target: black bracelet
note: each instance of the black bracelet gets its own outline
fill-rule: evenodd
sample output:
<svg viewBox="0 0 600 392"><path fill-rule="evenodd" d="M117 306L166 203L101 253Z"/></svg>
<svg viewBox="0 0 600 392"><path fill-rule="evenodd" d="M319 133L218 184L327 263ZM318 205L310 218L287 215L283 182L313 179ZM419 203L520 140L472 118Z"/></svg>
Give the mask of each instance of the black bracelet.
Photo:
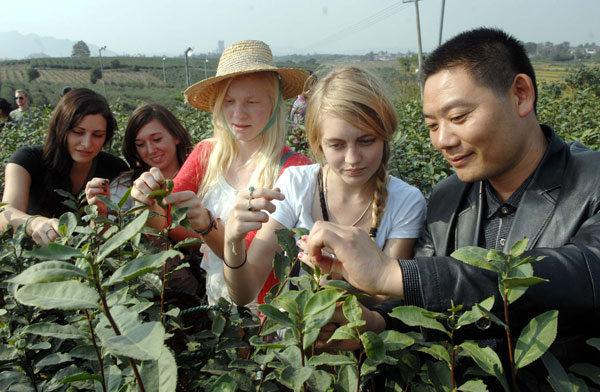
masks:
<svg viewBox="0 0 600 392"><path fill-rule="evenodd" d="M247 261L247 252L245 252L245 256L243 261L240 265L233 267L229 265L223 260L224 265L231 269L238 269L245 265Z"/></svg>
<svg viewBox="0 0 600 392"><path fill-rule="evenodd" d="M199 235L203 237L210 233L211 231L217 227L217 223L210 211L211 210L206 209L209 217L210 222L208 228L201 232L197 231L195 232L199 234Z"/></svg>

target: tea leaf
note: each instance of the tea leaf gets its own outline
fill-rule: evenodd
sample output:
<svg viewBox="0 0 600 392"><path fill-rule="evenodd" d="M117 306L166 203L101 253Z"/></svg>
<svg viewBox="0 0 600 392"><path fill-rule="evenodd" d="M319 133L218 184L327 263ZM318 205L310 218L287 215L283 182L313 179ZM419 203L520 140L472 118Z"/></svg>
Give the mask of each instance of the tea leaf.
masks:
<svg viewBox="0 0 600 392"><path fill-rule="evenodd" d="M71 237L77 226L77 218L74 213L70 212L66 212L60 216L59 221L59 226L61 233L61 237Z"/></svg>
<svg viewBox="0 0 600 392"><path fill-rule="evenodd" d="M106 205L107 209L109 212L114 211L114 212L119 211L120 207L108 197L104 195L100 194L96 196L97 199Z"/></svg>
<svg viewBox="0 0 600 392"><path fill-rule="evenodd" d="M18 275L9 280L10 282L21 285L36 283L51 282L56 282L69 280L75 277L87 278L87 274L79 268L69 263L61 261L47 261L33 265Z"/></svg>
<svg viewBox="0 0 600 392"><path fill-rule="evenodd" d="M338 376L337 385L338 390L342 392L353 392L357 391L358 383L358 376L357 371L355 367L351 365L343 365L339 371Z"/></svg>
<svg viewBox="0 0 600 392"><path fill-rule="evenodd" d="M157 254L150 254L139 257L130 261L115 271L107 282L103 282L103 286L110 286L121 282L125 282L147 273L152 272L157 268L163 266L168 259L184 256L180 252L173 250L166 250L168 251L163 251Z"/></svg>
<svg viewBox="0 0 600 392"><path fill-rule="evenodd" d="M127 200L129 198L133 187L131 185L126 191L118 202L118 209L121 209Z"/></svg>
<svg viewBox="0 0 600 392"><path fill-rule="evenodd" d="M600 338L591 338L586 341L586 343L589 345L594 347L599 350L600 350Z"/></svg>
<svg viewBox="0 0 600 392"><path fill-rule="evenodd" d="M548 371L548 381L552 387L556 392L571 392L574 390L568 375L565 370L559 362L550 351L546 351L542 356L541 359L544 365Z"/></svg>
<svg viewBox="0 0 600 392"><path fill-rule="evenodd" d="M402 350L414 344L414 339L407 335L403 333L397 331L391 330L386 330L379 334L386 347L387 351L391 351Z"/></svg>
<svg viewBox="0 0 600 392"><path fill-rule="evenodd" d="M212 331L216 336L220 336L223 332L225 328L226 324L226 318L219 314L218 313L213 320L211 329Z"/></svg>
<svg viewBox="0 0 600 392"><path fill-rule="evenodd" d="M23 333L35 334L36 335L53 337L61 339L84 339L88 337L88 335L82 331L71 325L62 325L54 323L46 322L42 322L40 323L34 324L26 326L23 330Z"/></svg>
<svg viewBox="0 0 600 392"><path fill-rule="evenodd" d="M346 325L342 325L336 329L331 337L329 338L328 343L332 341L333 340L356 340L360 339L355 329L350 328Z"/></svg>
<svg viewBox="0 0 600 392"><path fill-rule="evenodd" d="M408 326L421 327L437 330L449 335L449 333L440 322L424 315L425 310L415 306L401 306L393 309L389 315L400 320Z"/></svg>
<svg viewBox="0 0 600 392"><path fill-rule="evenodd" d="M211 392L215 391L216 392L235 392L237 389L237 383L227 374L223 374L217 379L209 390Z"/></svg>
<svg viewBox="0 0 600 392"><path fill-rule="evenodd" d="M149 215L149 210L146 210L141 213L131 222L120 231L108 240L101 246L97 257L97 261L101 261L113 251L132 238L143 228Z"/></svg>
<svg viewBox="0 0 600 392"><path fill-rule="evenodd" d="M38 370L48 366L52 366L60 364L67 362L71 362L72 360L71 356L67 353L53 353L46 356L36 363L35 364L35 368Z"/></svg>
<svg viewBox="0 0 600 392"><path fill-rule="evenodd" d="M96 291L92 288L78 281L65 281L61 282L37 283L24 286L17 291L15 297L18 301L25 305L34 306L44 309L60 309L64 310L83 309L91 309L98 308L99 297Z"/></svg>
<svg viewBox="0 0 600 392"><path fill-rule="evenodd" d="M309 349L312 345L317 339L320 333L320 328L312 328L305 332L302 337L302 348L305 350Z"/></svg>
<svg viewBox="0 0 600 392"><path fill-rule="evenodd" d="M477 305L489 311L492 309L494 302L495 298L496 297L492 296L477 304L470 310L464 312L459 318L456 325L457 329L463 326L477 322L484 314L479 310Z"/></svg>
<svg viewBox="0 0 600 392"><path fill-rule="evenodd" d="M470 246L467 246L452 252L451 257L470 265L492 271L499 272L494 264L489 262L487 258L488 251L482 248Z"/></svg>
<svg viewBox="0 0 600 392"><path fill-rule="evenodd" d="M347 364L352 365L356 365L357 361L355 357L344 355L337 354L333 354L325 352L318 355L313 356L308 360L308 364L314 366L328 365L331 366L338 366Z"/></svg>
<svg viewBox="0 0 600 392"><path fill-rule="evenodd" d="M487 253L486 255L486 259L490 261L495 261L504 263L507 259L507 256L502 252L495 249L490 249Z"/></svg>
<svg viewBox="0 0 600 392"><path fill-rule="evenodd" d="M529 264L523 264L518 267L512 269L509 273L508 278L518 277L523 278L528 278L533 276L533 267ZM526 291L528 287L516 287L509 290L508 295L508 303L511 304L520 298ZM502 291L499 292L503 295Z"/></svg>
<svg viewBox="0 0 600 392"><path fill-rule="evenodd" d="M311 296L308 300L305 306L303 314L307 317L318 314L327 308L334 304L341 298L343 294L338 291L334 289L326 289L318 292Z"/></svg>
<svg viewBox="0 0 600 392"><path fill-rule="evenodd" d="M509 252L510 256L517 257L519 256L526 250L528 242L529 242L529 238L523 238L525 239L519 241L514 245L513 246Z"/></svg>
<svg viewBox="0 0 600 392"><path fill-rule="evenodd" d="M267 342L263 341L260 337L255 335L255 336L250 337L249 342L252 346L262 348L279 349L284 348L288 345L282 343L274 342L275 343Z"/></svg>
<svg viewBox="0 0 600 392"><path fill-rule="evenodd" d="M321 286L324 288L335 288L339 290L343 290L347 292L349 292L352 290L352 286L347 282L343 280L331 280L326 282Z"/></svg>
<svg viewBox="0 0 600 392"><path fill-rule="evenodd" d="M353 295L349 295L346 299L343 304L343 311L344 315L349 322L362 321L362 310L359 305L358 299Z"/></svg>
<svg viewBox="0 0 600 392"><path fill-rule="evenodd" d="M504 286L508 289L512 289L520 287L530 287L537 284L542 283L550 281L544 278L534 277L514 277L512 278L507 278L503 279Z"/></svg>
<svg viewBox="0 0 600 392"><path fill-rule="evenodd" d="M0 362L9 361L11 361L19 358L19 353L17 349L14 345L2 344L0 344Z"/></svg>
<svg viewBox="0 0 600 392"><path fill-rule="evenodd" d="M450 370L449 364L438 362L427 361L426 363L428 372L427 373L429 377L434 386L436 391L451 392L452 390L450 386L452 376Z"/></svg>
<svg viewBox="0 0 600 392"><path fill-rule="evenodd" d="M366 331L360 335L360 339L362 343L368 358L374 361L381 362L385 357L386 352L385 347L382 339L375 333L371 331Z"/></svg>
<svg viewBox="0 0 600 392"><path fill-rule="evenodd" d="M159 392L164 391L176 391L177 371L175 360L173 356L167 348L163 346L158 360L148 360L142 361L139 370L144 386L147 391L155 391Z"/></svg>
<svg viewBox="0 0 600 392"><path fill-rule="evenodd" d="M580 375L586 377L595 383L595 384L600 385L600 367L591 364L585 363L577 363L569 367L569 370L572 372Z"/></svg>
<svg viewBox="0 0 600 392"><path fill-rule="evenodd" d="M122 335L114 336L104 341L104 347L109 351L115 354L129 357L141 360L157 360L161 354L164 338L165 331L161 323L157 322L148 322L140 324L136 327L129 330Z"/></svg>
<svg viewBox="0 0 600 392"><path fill-rule="evenodd" d="M334 379L332 375L323 370L315 370L306 382L308 386L310 391L321 392L327 392L331 390L331 386L334 381Z"/></svg>
<svg viewBox="0 0 600 392"><path fill-rule="evenodd" d="M315 370L315 368L311 366L298 367L292 366L287 366L281 373L278 380L284 385L292 389L296 392L301 391L304 383L308 380Z"/></svg>
<svg viewBox="0 0 600 392"><path fill-rule="evenodd" d="M550 346L555 340L557 332L558 311L552 310L535 317L528 323L522 331L520 336L516 344L514 353L515 367L518 369L523 368L540 357Z"/></svg>
<svg viewBox="0 0 600 392"><path fill-rule="evenodd" d="M84 258L83 254L78 250L74 248L67 246L58 244L53 242L44 247L40 248L34 248L33 250L24 252L25 257L32 257L44 260L62 260L64 261L69 260L74 257L79 258Z"/></svg>
<svg viewBox="0 0 600 392"><path fill-rule="evenodd" d="M296 241L295 238L289 230L285 229L279 229L281 230L276 230L276 234L278 242L282 249L287 255L289 257L294 257L298 253L298 249L296 245Z"/></svg>
<svg viewBox="0 0 600 392"><path fill-rule="evenodd" d="M430 346L419 347L417 350L418 351L426 353L430 355L437 360L445 362L449 367L450 363L450 355L445 347L439 344L433 344Z"/></svg>
<svg viewBox="0 0 600 392"><path fill-rule="evenodd" d="M470 380L466 382L459 387L458 388L459 391L466 392L487 392L488 390L486 385L482 380L476 379L474 380Z"/></svg>
<svg viewBox="0 0 600 392"><path fill-rule="evenodd" d="M95 380L100 382L102 381L102 377L100 375L96 374L91 374L86 372L82 372L68 377L63 378L61 382L63 384L79 381L91 380Z"/></svg>
<svg viewBox="0 0 600 392"><path fill-rule="evenodd" d="M273 271L276 278L281 282L289 275L291 268L292 263L290 259L284 255L280 253L276 253L274 257L273 264Z"/></svg>
<svg viewBox="0 0 600 392"><path fill-rule="evenodd" d="M268 318L287 327L294 327L295 323L284 313L280 311L280 310L269 304L262 304L258 306L260 311Z"/></svg>
<svg viewBox="0 0 600 392"><path fill-rule="evenodd" d="M490 347L481 348L476 342L466 341L458 346L464 350L466 354L470 356L481 369L487 373L494 376L499 380L505 391L509 392L510 390L505 375L504 376L502 365L498 356Z"/></svg>
<svg viewBox="0 0 600 392"><path fill-rule="evenodd" d="M173 248L176 249L187 247L195 246L199 246L203 244L203 242L201 239L192 237L188 237L174 245Z"/></svg>

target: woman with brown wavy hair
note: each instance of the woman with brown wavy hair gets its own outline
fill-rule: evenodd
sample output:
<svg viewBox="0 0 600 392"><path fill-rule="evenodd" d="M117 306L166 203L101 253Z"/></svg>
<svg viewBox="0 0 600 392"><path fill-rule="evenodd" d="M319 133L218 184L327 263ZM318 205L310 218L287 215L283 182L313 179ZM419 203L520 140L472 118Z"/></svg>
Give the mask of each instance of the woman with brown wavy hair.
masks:
<svg viewBox="0 0 600 392"><path fill-rule="evenodd" d="M96 204L99 208L101 214L106 215L106 207L95 198L99 193L111 198L114 202L118 202L136 179L143 173L154 167L158 167L166 178L174 178L193 148L191 138L188 132L179 121L166 107L156 104L146 104L135 109L129 119L124 136L122 149L123 155L132 169L122 174L107 185L106 178L93 178L86 186L86 196L89 204ZM122 207L127 210L134 207L134 200L129 198Z"/></svg>
<svg viewBox="0 0 600 392"><path fill-rule="evenodd" d="M43 246L55 240L59 234L57 217L70 209L63 203L64 198L54 191L58 189L77 196L92 177L99 176L111 180L127 169L127 164L121 159L101 150L103 146L109 144L117 127L116 121L105 98L91 89L80 88L73 90L61 98L51 117L44 146L22 147L12 155L5 169L5 186L3 196L3 202L7 203L0 217L0 230L5 229L9 224L15 227L26 223L26 231L38 245Z"/></svg>

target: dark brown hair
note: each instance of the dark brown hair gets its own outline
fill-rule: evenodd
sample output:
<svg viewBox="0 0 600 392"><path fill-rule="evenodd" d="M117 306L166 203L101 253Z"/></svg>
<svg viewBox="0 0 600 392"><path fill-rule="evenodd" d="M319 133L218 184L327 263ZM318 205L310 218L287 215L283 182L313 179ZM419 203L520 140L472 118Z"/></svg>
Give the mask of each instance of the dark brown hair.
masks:
<svg viewBox="0 0 600 392"><path fill-rule="evenodd" d="M177 158L179 166L183 165L185 160L193 148L193 146L190 135L175 116L166 107L156 104L146 104L135 109L130 116L126 129L123 141L122 151L124 157L132 169L132 180L136 179L144 172L151 168L142 160L137 151L135 141L138 133L143 126L154 120L159 121L169 132L173 137L179 140L176 149Z"/></svg>
<svg viewBox="0 0 600 392"><path fill-rule="evenodd" d="M105 98L94 91L86 88L78 88L72 90L60 99L51 116L43 149L42 162L46 170L43 200L42 215L47 216L56 216L65 211L65 207L61 205L60 198L53 190L62 189L70 192L72 187L70 176L73 160L69 152L67 139L70 131L82 121L85 116L99 114L103 116L106 121L106 134L104 145L110 143L117 127L117 123Z"/></svg>

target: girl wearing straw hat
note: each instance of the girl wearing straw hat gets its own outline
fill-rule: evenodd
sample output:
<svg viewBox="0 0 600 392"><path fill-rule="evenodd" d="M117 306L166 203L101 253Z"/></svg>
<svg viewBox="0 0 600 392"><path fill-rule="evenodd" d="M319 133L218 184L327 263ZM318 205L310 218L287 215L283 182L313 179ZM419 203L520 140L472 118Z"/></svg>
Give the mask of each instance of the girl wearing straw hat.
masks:
<svg viewBox="0 0 600 392"><path fill-rule="evenodd" d="M199 109L213 111L214 136L198 144L175 177L173 193L164 199L164 203L189 208L187 217L195 233L180 227L171 232L172 239L179 240L192 236L202 238L207 246L202 246L203 258L201 266L207 271L206 289L209 303L214 305L220 297L229 298L223 276L222 260L224 241L224 222L228 219L231 209L240 190L245 191L250 187L271 188L282 171L290 166L311 164L309 159L284 146L286 113L284 100L300 94L309 72L298 69L277 67L273 60L270 48L262 41L240 41L229 46L222 54L215 76L196 83L185 91L185 98L189 104ZM158 208L152 198L146 196L152 191L160 188L165 179L161 171L153 167L149 172L143 173L134 183L131 195L137 201ZM164 218L155 218L149 223L155 227L164 227ZM267 279L263 292L268 291L274 282ZM247 238L248 244L253 237L252 233Z"/></svg>
<svg viewBox="0 0 600 392"><path fill-rule="evenodd" d="M225 279L232 299L239 305L244 305L254 298L270 269L271 261L279 248L275 232L279 229L305 228L310 230L316 220L327 220L365 230L385 253L394 258L412 258L413 246L425 220L425 201L419 190L394 177L387 175L386 168L390 153L390 143L397 128L397 114L378 80L368 72L356 67L345 67L331 72L315 86L307 107L306 128L311 151L320 164L290 168L277 181L274 189L252 189L240 193L226 226L225 241ZM246 253L242 243L247 231L259 229L256 238Z"/></svg>

